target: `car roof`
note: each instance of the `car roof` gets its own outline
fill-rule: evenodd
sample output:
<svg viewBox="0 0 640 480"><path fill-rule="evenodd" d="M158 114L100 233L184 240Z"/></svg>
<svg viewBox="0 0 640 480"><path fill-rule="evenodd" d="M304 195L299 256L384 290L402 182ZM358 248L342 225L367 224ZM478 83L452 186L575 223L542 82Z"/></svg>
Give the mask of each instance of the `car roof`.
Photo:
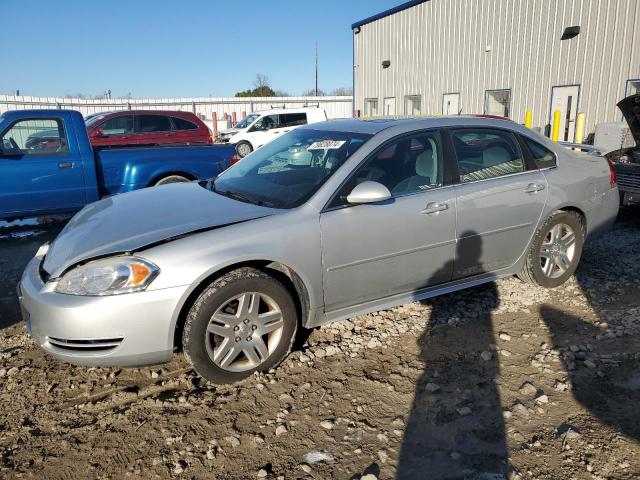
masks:
<svg viewBox="0 0 640 480"><path fill-rule="evenodd" d="M335 131L346 131L356 133L375 134L390 128L409 131L432 128L474 126L480 127L507 128L516 131L525 131L531 135L530 130L508 119L500 118L492 118L473 116L426 116L424 117L397 118L353 119L340 119L307 125L299 128L328 130Z"/></svg>
<svg viewBox="0 0 640 480"><path fill-rule="evenodd" d="M262 110L258 110L250 113L255 114L261 115L270 114L297 113L313 111L322 111L324 110L316 106L311 107L287 108L274 108Z"/></svg>

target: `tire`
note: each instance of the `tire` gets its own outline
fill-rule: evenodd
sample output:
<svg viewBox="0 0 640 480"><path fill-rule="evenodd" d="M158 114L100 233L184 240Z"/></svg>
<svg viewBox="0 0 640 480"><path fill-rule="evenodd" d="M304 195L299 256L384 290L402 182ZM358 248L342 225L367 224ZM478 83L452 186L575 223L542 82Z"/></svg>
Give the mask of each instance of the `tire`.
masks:
<svg viewBox="0 0 640 480"><path fill-rule="evenodd" d="M518 275L522 281L548 288L555 288L565 283L577 268L582 252L585 236L585 227L581 215L575 212L559 211L550 216L538 229L531 243L524 268Z"/></svg>
<svg viewBox="0 0 640 480"><path fill-rule="evenodd" d="M211 283L196 299L187 316L182 337L182 344L185 357L199 375L215 384L232 383L243 379L258 371L265 371L278 365L290 350L297 330L298 318L296 307L287 289L276 279L256 269L245 267L225 274ZM253 308L257 298L258 310ZM246 308L242 309L243 301Z"/></svg>
<svg viewBox="0 0 640 480"><path fill-rule="evenodd" d="M253 151L253 147L252 146L249 142L245 141L241 141L236 144L236 152L240 158L243 158L249 154Z"/></svg>
<svg viewBox="0 0 640 480"><path fill-rule="evenodd" d="M157 180L156 181L153 185L154 186L167 185L165 184L178 183L187 182L191 181L190 179L184 176L175 174L173 175L168 175Z"/></svg>

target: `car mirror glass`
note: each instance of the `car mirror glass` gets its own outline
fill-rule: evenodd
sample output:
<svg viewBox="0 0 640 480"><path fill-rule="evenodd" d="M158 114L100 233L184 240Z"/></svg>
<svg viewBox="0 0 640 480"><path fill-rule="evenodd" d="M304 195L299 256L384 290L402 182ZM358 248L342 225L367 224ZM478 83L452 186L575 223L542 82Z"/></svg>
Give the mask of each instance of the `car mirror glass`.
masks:
<svg viewBox="0 0 640 480"><path fill-rule="evenodd" d="M372 181L366 181L357 185L349 194L346 199L349 204L358 204L375 203L385 201L391 198L391 193L388 188L380 183Z"/></svg>

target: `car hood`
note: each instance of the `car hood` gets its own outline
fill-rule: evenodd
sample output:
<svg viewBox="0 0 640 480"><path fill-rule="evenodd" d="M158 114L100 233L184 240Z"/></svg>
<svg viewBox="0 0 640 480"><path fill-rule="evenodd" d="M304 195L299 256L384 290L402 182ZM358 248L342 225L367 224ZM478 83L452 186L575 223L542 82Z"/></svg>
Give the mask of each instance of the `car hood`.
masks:
<svg viewBox="0 0 640 480"><path fill-rule="evenodd" d="M632 135L637 145L640 145L640 94L627 97L619 102L617 105L622 112L629 126Z"/></svg>
<svg viewBox="0 0 640 480"><path fill-rule="evenodd" d="M111 254L135 251L159 242L170 240L184 235L221 227L278 213L281 211L234 200L210 191L197 182L172 184L140 190L104 199L86 206L72 218L48 249L43 266L44 270L55 279L73 265L86 260Z"/></svg>
<svg viewBox="0 0 640 480"><path fill-rule="evenodd" d="M221 134L228 135L232 135L238 132L241 129L235 128L230 128L228 129L220 130L219 133Z"/></svg>

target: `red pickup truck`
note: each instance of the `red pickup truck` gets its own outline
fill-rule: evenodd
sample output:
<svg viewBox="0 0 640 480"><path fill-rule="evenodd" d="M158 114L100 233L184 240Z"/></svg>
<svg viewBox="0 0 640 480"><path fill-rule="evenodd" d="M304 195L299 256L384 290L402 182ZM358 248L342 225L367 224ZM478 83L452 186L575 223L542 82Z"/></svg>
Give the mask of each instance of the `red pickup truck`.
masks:
<svg viewBox="0 0 640 480"><path fill-rule="evenodd" d="M176 145L185 145L212 144L211 130L194 114L189 112L170 111L128 110L116 112L106 112L94 114L85 119L90 141L93 147Z"/></svg>

